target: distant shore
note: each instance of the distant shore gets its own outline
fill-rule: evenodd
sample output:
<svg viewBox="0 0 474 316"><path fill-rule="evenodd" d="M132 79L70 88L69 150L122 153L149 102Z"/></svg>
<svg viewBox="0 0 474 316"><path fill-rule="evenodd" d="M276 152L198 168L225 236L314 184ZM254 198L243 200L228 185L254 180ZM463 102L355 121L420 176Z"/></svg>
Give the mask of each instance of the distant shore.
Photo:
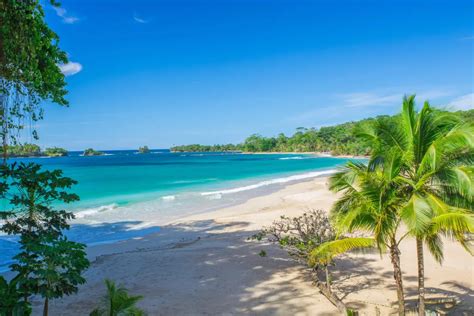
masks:
<svg viewBox="0 0 474 316"><path fill-rule="evenodd" d="M281 152L283 151L275 152L257 152L235 151L209 151L207 152L198 152L201 153L215 153L220 152L232 154L232 153L236 154L255 155L257 154L262 155L268 155L275 154L282 155L286 154L291 155L313 155L319 157L345 158L362 159L368 159L370 156L356 155L336 155L326 152L317 152L313 151L309 152ZM196 153L193 151L174 151L170 150L171 153Z"/></svg>
<svg viewBox="0 0 474 316"><path fill-rule="evenodd" d="M369 158L369 156L351 155L334 155L330 153L322 152L240 152L243 154L280 154L301 155L301 154L308 155L313 155L319 157L323 157L342 158L365 159Z"/></svg>

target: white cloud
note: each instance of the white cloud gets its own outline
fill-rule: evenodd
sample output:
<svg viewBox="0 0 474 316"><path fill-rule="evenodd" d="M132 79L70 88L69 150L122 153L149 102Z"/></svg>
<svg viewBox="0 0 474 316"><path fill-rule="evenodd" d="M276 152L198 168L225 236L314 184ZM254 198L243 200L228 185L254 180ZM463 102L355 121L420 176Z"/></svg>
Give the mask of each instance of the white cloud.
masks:
<svg viewBox="0 0 474 316"><path fill-rule="evenodd" d="M416 101L421 104L422 103L426 101L427 101L431 102L432 100L453 95L453 92L450 90L438 89L436 90L427 90L416 93Z"/></svg>
<svg viewBox="0 0 474 316"><path fill-rule="evenodd" d="M357 93L352 93L339 95L340 98L342 98L342 105L346 107L360 107L383 106L398 104L401 104L403 96L406 94L412 94L400 92L396 93L384 93L362 92ZM452 92L447 90L441 89L426 90L416 93L416 99L418 103L423 102L427 100L431 100L452 95Z"/></svg>
<svg viewBox="0 0 474 316"><path fill-rule="evenodd" d="M349 115L355 115L358 113L373 113L370 115L387 114L399 109L402 103L402 99L405 94L408 95L414 93L401 88L395 88L387 92L377 92L371 91L340 94L333 95L324 107L319 106L311 110L290 116L288 120L292 122L302 122L321 118L338 120L341 117ZM423 90L416 92L416 101L419 106L426 100L430 101L445 97L452 96L453 92L447 89L439 88L441 89Z"/></svg>
<svg viewBox="0 0 474 316"><path fill-rule="evenodd" d="M69 15L67 15L67 10L61 7L54 7L53 5L53 8L58 16L61 18L64 23L69 24L73 24L79 21L79 18Z"/></svg>
<svg viewBox="0 0 474 316"><path fill-rule="evenodd" d="M70 76L78 73L82 70L82 66L80 63L74 62L68 62L68 63L60 65L59 66L60 69L62 73L66 76Z"/></svg>
<svg viewBox="0 0 474 316"><path fill-rule="evenodd" d="M457 98L452 101L448 104L448 107L452 108L454 110L467 110L474 109L474 93L470 93L465 95L464 95Z"/></svg>
<svg viewBox="0 0 474 316"><path fill-rule="evenodd" d="M361 107L374 106L389 105L401 100L403 94L385 94L381 95L373 93L367 92L359 92L355 93L343 94L338 97L342 98L342 102L343 106L348 107Z"/></svg>
<svg viewBox="0 0 474 316"><path fill-rule="evenodd" d="M150 22L150 20L149 19L145 19L141 18L135 13L134 12L133 19L137 22L142 24L146 24Z"/></svg>

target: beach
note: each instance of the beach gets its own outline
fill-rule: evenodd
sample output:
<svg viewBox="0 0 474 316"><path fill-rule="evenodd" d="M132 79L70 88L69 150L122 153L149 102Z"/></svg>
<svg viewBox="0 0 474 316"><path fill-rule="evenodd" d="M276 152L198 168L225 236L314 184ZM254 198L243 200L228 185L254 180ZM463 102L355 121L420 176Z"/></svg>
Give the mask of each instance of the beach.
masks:
<svg viewBox="0 0 474 316"><path fill-rule="evenodd" d="M296 216L310 209L329 211L336 196L327 189L327 176L284 185L277 191L263 193L239 204L209 212L186 216L163 225L159 232L123 241L88 247L88 255L92 265L85 274L88 283L81 286L77 294L50 302L51 315L87 315L96 305L105 292L104 279L109 278L129 289L131 294L145 296L137 305L152 315L337 315L339 311L314 287L308 268L295 263L279 246L248 240L250 236L282 215ZM384 316L395 312L396 295L389 256L373 251L361 253L352 253L339 258L331 269L334 289L348 306L358 309L361 315L376 315L376 309ZM458 245L445 240L445 259L441 267L427 252L425 262L427 296L455 296L463 302L456 307L460 315L473 314L474 259ZM416 299L417 290L415 241L407 237L401 244L401 261L408 303ZM33 310L39 314L41 301L35 298ZM263 250L268 254L264 257L257 255Z"/></svg>

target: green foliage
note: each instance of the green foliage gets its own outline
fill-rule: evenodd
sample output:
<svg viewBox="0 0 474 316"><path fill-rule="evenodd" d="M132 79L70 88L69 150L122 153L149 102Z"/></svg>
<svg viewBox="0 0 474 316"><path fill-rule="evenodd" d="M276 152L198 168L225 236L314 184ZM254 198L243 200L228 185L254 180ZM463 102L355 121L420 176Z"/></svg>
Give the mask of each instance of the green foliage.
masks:
<svg viewBox="0 0 474 316"><path fill-rule="evenodd" d="M400 218L410 230L411 234L420 239L429 238L430 242L429 248L438 253L433 253L436 259L442 260L440 239L434 235L441 234L455 239L464 245L468 244L464 233L471 233L472 227L474 204L474 122L470 121L456 113L444 112L434 109L426 101L419 113L415 109L414 96L404 97L402 111L395 124L382 124L375 126L372 133L374 137L371 143L373 154L370 160L370 165L375 167L381 164L386 164L396 156L397 162L397 168L393 173L399 184L399 190L404 194L399 196L403 201L403 207L399 213Z"/></svg>
<svg viewBox="0 0 474 316"><path fill-rule="evenodd" d="M22 275L18 275L9 282L5 278L0 275L0 315L4 316L26 316L31 314L31 307L29 303L23 301L24 294L18 286L19 282L22 278Z"/></svg>
<svg viewBox="0 0 474 316"><path fill-rule="evenodd" d="M62 170L42 171L40 165L31 163L27 164L23 163L6 165L0 167L0 177L5 180L0 184L0 197L8 200L12 209L8 211L0 211L0 219L5 220L0 229L3 233L19 235L20 251L14 258L15 262L9 267L19 275L18 285L25 298L33 294L39 294L46 299L45 306L48 300L77 292L78 284L83 284L86 280L80 275L89 265L85 251L85 245L70 241L63 235L63 231L69 229L68 221L75 217L72 213L56 209L51 205L58 202L69 203L79 200L78 195L66 192L77 182L62 175Z"/></svg>
<svg viewBox="0 0 474 316"><path fill-rule="evenodd" d="M474 130L473 111L451 113L434 109L426 101L419 113L415 109L415 96L408 96L403 99L402 113L394 117L377 120L371 125L359 130L358 135L366 141L370 148L371 156L368 164L350 162L338 173L331 178L330 189L343 194L335 204L332 213L341 231L367 230L373 233L378 247L382 250L385 246L389 246L398 289L400 313L403 313L403 289L400 270L397 231L402 221L407 227L410 235L416 237L417 241L419 280L423 282L423 251L422 242L425 242L432 255L440 262L443 258L442 243L442 236L455 239L469 251L470 246L465 234L473 233L474 187ZM424 314L423 294L420 294L419 313ZM420 292L425 287L420 286Z"/></svg>
<svg viewBox="0 0 474 316"><path fill-rule="evenodd" d="M44 152L42 152L39 146L35 144L26 143L22 144L12 145L5 147L7 148L6 157L34 157L45 156L52 157L67 156L68 152L65 149L57 147L50 148L46 148ZM0 148L0 154L3 155L3 148Z"/></svg>
<svg viewBox="0 0 474 316"><path fill-rule="evenodd" d="M104 155L104 153L100 151L97 151L91 148L89 148L85 150L83 154L85 156L99 156Z"/></svg>
<svg viewBox="0 0 474 316"><path fill-rule="evenodd" d="M17 145L7 146L7 156L10 157L34 157L41 156L41 150L39 146L34 144L32 144L26 143L21 145L19 144ZM0 149L2 153L3 156L3 148Z"/></svg>
<svg viewBox="0 0 474 316"><path fill-rule="evenodd" d="M142 146L144 147L139 147L139 153L144 154L146 154L150 152L149 148L147 147L149 146Z"/></svg>
<svg viewBox="0 0 474 316"><path fill-rule="evenodd" d="M213 145L213 146L194 144L190 144L192 145L175 146L170 149L173 152L240 152L241 150L240 146L238 145L229 144L225 145Z"/></svg>
<svg viewBox="0 0 474 316"><path fill-rule="evenodd" d="M128 294L128 290L124 287L120 285L118 287L112 280L106 279L105 281L107 292L102 301L101 306L93 310L90 314L92 316L138 316L147 315L144 311L140 309L135 306L137 302L144 298L141 296L132 296Z"/></svg>
<svg viewBox="0 0 474 316"><path fill-rule="evenodd" d="M289 254L297 260L306 263L311 250L325 242L334 240L336 236L328 218L322 210L312 210L300 216L291 218L286 216L281 216L279 220L274 221L272 225L263 228L259 233L255 234L252 238L260 241L263 239L277 243L283 248L287 250Z"/></svg>
<svg viewBox="0 0 474 316"><path fill-rule="evenodd" d="M20 130L24 128L25 117L35 121L42 119L43 115L43 110L40 105L41 101L48 100L61 105L67 105L65 88L66 84L64 76L61 72L58 65L68 62L66 53L59 48L59 38L48 26L44 19L43 3L38 0L21 1L13 0L0 0L0 109L0 115L3 120L1 134L5 145L8 136L15 142L17 133L11 133L12 130ZM48 2L55 6L59 6L54 0ZM34 130L32 134L36 137Z"/></svg>
<svg viewBox="0 0 474 316"><path fill-rule="evenodd" d="M373 247L375 243L373 238L357 237L351 238L345 238L326 242L320 245L311 251L309 258L309 266L322 265L327 265L331 263L336 256L343 254L347 252L355 249L368 248Z"/></svg>
<svg viewBox="0 0 474 316"><path fill-rule="evenodd" d="M379 117L366 119L354 122L349 122L332 126L322 127L319 130L314 128L298 128L292 136L287 136L281 133L275 137L266 137L256 134L251 135L242 144L212 145L201 145L195 144L191 145L175 146L171 148L171 151L178 152L220 152L233 151L238 152L242 151L247 152L317 152L330 153L334 155L369 155L371 148L369 138L361 136L374 129L373 125L396 125L401 118L398 116L377 116ZM457 111L453 115L467 122L474 122L474 110L468 111Z"/></svg>
<svg viewBox="0 0 474 316"><path fill-rule="evenodd" d="M66 149L57 147L53 147L51 148L46 148L43 154L46 156L51 157L57 157L66 156L68 155L68 151Z"/></svg>

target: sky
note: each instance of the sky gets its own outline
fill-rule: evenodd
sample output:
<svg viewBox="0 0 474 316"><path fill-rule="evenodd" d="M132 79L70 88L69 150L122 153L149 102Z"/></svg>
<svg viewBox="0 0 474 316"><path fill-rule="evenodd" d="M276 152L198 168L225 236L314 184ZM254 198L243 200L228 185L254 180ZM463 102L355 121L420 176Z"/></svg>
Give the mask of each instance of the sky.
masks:
<svg viewBox="0 0 474 316"><path fill-rule="evenodd" d="M58 146L73 150L82 150L88 147L101 150L120 149L135 149L144 144L152 148L167 148L173 145L194 143L211 144L240 142L254 132L268 137L281 133L292 134L297 127L320 127L383 114L393 114L400 110L402 95L416 93L419 105L427 99L435 106L453 109L474 109L474 1L418 1L280 0L134 0L62 0L60 9L45 5L46 19L51 28L59 34L61 48L67 52L71 63L60 66L67 77L69 108L45 103L45 119L37 124L42 147Z"/></svg>

